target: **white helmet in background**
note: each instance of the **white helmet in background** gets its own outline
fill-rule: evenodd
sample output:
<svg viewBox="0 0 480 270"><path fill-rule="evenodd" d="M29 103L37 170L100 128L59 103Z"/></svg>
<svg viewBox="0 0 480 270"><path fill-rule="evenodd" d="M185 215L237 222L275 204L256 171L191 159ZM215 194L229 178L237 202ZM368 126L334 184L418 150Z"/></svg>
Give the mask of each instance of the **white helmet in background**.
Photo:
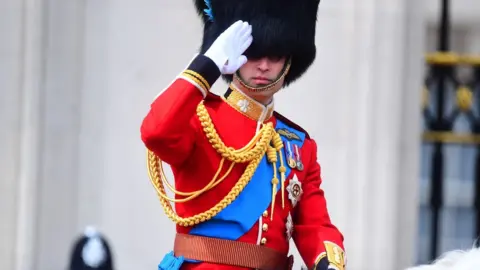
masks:
<svg viewBox="0 0 480 270"><path fill-rule="evenodd" d="M70 260L69 270L114 270L111 251L109 246L104 236L99 233L93 226L87 226L83 234L76 241L73 248Z"/></svg>

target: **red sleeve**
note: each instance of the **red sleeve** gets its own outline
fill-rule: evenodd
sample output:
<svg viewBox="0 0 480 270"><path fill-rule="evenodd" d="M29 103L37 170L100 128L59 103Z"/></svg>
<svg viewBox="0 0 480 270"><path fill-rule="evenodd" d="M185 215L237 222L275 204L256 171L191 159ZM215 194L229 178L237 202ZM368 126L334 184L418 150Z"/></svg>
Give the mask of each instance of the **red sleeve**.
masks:
<svg viewBox="0 0 480 270"><path fill-rule="evenodd" d="M342 233L332 223L327 208L327 203L324 195L324 191L321 188L321 168L317 161L317 146L314 140L307 139L305 143L304 147L309 147L311 152L311 157L308 165L305 178L302 182L303 193L300 198L296 207L294 217L294 231L293 238L301 256L310 269L316 269L318 263L323 259L327 258L330 264L337 266L338 269L344 269L345 258Z"/></svg>
<svg viewBox="0 0 480 270"><path fill-rule="evenodd" d="M197 55L186 69L162 92L158 95L151 105L149 111L143 120L141 127L141 138L147 148L153 152L161 159L167 163L175 166L181 164L188 156L195 144L196 129L194 123L194 118L197 106L208 93L212 84L220 77L220 71L213 61L204 55Z"/></svg>

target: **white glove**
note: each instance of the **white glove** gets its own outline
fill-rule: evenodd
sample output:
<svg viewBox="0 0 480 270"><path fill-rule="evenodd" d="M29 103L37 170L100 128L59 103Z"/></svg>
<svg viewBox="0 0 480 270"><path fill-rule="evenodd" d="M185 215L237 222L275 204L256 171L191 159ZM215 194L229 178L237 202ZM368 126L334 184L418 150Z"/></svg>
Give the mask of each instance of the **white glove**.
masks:
<svg viewBox="0 0 480 270"><path fill-rule="evenodd" d="M247 62L247 58L243 54L251 44L253 39L251 35L252 31L252 27L247 22L237 21L222 33L214 42L204 55L210 58L217 66L222 74L234 74L241 66Z"/></svg>

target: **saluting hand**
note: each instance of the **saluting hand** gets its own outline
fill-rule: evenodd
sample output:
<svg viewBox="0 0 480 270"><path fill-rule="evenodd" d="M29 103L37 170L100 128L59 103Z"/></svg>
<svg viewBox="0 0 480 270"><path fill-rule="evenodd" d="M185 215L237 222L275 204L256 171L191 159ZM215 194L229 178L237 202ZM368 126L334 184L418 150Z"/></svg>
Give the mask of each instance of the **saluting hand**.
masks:
<svg viewBox="0 0 480 270"><path fill-rule="evenodd" d="M247 62L247 57L243 54L251 44L253 39L252 36L252 27L247 22L237 21L222 33L214 42L209 49L205 52L205 56L209 57L218 67L222 74L233 74L243 65Z"/></svg>

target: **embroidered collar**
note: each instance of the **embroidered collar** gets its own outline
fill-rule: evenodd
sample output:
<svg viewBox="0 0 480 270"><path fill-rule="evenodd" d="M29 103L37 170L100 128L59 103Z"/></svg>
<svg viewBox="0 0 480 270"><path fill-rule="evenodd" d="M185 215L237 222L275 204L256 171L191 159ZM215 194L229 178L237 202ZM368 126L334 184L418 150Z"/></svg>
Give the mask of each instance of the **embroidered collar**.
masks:
<svg viewBox="0 0 480 270"><path fill-rule="evenodd" d="M226 92L223 98L227 103L239 112L251 119L255 121L263 122L269 119L273 115L274 109L274 104L273 100L266 106L249 97L239 90L235 88L234 84L230 84L229 88Z"/></svg>

